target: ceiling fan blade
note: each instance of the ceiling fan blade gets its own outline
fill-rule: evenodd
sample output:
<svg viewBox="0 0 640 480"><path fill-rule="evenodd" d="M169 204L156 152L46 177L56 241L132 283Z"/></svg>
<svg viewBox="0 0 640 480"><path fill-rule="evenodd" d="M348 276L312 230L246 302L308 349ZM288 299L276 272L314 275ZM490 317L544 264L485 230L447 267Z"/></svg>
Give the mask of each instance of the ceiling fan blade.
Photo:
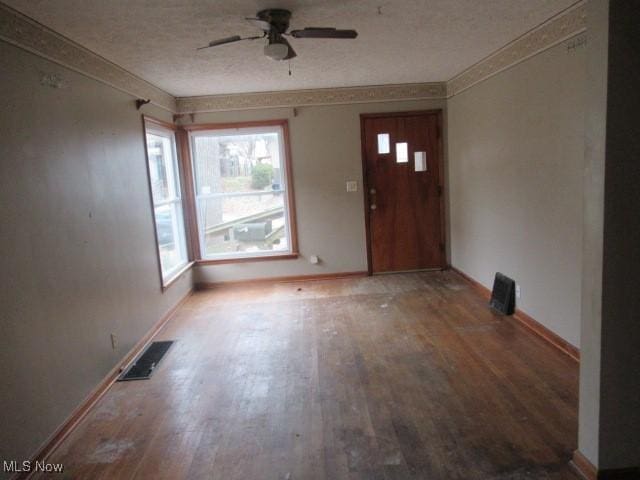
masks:
<svg viewBox="0 0 640 480"><path fill-rule="evenodd" d="M265 38L266 34L255 36L242 38L238 35L217 40L211 42L206 46L200 47L196 50L204 49L229 43L245 40L253 40Z"/></svg>
<svg viewBox="0 0 640 480"><path fill-rule="evenodd" d="M206 46L202 47L199 47L198 50L217 46L229 43L237 42L238 41L243 40L239 35L235 35L235 36L228 37L212 41Z"/></svg>
<svg viewBox="0 0 640 480"><path fill-rule="evenodd" d="M333 28L329 28L310 27L300 30L294 30L290 32L290 35L296 38L324 38L347 39L352 39L356 38L358 34L355 30L340 30Z"/></svg>
<svg viewBox="0 0 640 480"><path fill-rule="evenodd" d="M256 27L267 33L270 32L271 28L271 24L268 22L264 20L257 18L244 17L246 18L244 19Z"/></svg>
<svg viewBox="0 0 640 480"><path fill-rule="evenodd" d="M282 36L281 41L281 42L286 45L287 45L288 49L288 53L284 60L289 60L296 57L297 55L295 51L288 41L283 37Z"/></svg>

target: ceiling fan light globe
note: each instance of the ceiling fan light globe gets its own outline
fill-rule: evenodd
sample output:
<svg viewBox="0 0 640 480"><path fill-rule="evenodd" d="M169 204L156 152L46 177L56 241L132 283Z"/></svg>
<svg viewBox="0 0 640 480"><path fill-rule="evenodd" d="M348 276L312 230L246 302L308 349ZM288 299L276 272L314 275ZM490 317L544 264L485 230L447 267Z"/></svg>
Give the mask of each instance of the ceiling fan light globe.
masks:
<svg viewBox="0 0 640 480"><path fill-rule="evenodd" d="M283 60L287 57L289 49L287 45L279 43L272 43L264 46L264 54L268 57L274 60L278 61Z"/></svg>

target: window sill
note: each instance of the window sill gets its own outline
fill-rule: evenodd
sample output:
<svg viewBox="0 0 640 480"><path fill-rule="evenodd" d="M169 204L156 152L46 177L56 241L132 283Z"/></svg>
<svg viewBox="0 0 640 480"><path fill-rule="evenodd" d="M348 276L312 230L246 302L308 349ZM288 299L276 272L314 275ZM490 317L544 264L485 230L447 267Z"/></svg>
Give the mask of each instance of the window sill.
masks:
<svg viewBox="0 0 640 480"><path fill-rule="evenodd" d="M177 271L173 276L166 280L162 280L162 292L166 291L169 287L175 283L181 276L191 268L192 268L195 263L194 261L190 261Z"/></svg>
<svg viewBox="0 0 640 480"><path fill-rule="evenodd" d="M214 259L204 259L195 261L196 265L215 265L219 264L242 263L247 263L264 261L297 259L300 255L297 253L290 253L275 255L270 255L249 257Z"/></svg>

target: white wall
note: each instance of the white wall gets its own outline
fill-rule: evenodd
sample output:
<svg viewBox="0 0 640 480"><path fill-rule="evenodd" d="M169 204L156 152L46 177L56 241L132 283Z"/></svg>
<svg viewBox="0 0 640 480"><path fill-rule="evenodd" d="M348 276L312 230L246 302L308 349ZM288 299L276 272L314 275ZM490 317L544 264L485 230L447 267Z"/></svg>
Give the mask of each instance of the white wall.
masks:
<svg viewBox="0 0 640 480"><path fill-rule="evenodd" d="M585 48L569 49L564 42L462 92L448 100L449 191L451 244L451 264L491 289L495 272L499 271L515 279L521 287L522 295L517 306L576 347L580 341L581 272L585 79Z"/></svg>
<svg viewBox="0 0 640 480"><path fill-rule="evenodd" d="M0 143L0 270L2 274L1 303L0 396L0 459L26 460L149 329L192 288L190 272L162 294L159 276L146 171L141 117L134 105L134 98L0 41L1 138ZM53 88L41 80L48 75L56 76L61 88ZM170 118L167 112L150 108L146 112ZM117 336L117 349L111 349L110 333Z"/></svg>
<svg viewBox="0 0 640 480"><path fill-rule="evenodd" d="M362 189L362 169L360 121L360 113L397 112L414 110L445 109L447 103L443 100L432 100L307 107L298 108L296 117L291 108L254 110L200 114L195 115L195 123L233 122L283 118L289 118L299 246L302 257L295 260L270 261L197 267L196 281L205 282L229 281L268 277L363 271L367 270L364 204ZM347 193L345 187L346 180L358 180L359 192ZM317 265L310 264L307 257L317 254L323 261Z"/></svg>

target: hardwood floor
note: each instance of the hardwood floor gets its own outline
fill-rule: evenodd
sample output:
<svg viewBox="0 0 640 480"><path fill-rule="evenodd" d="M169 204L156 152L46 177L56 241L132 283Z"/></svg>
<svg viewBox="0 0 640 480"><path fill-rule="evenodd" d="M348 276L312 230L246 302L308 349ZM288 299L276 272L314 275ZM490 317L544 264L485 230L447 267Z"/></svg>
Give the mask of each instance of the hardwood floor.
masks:
<svg viewBox="0 0 640 480"><path fill-rule="evenodd" d="M578 365L514 322L489 311L484 300L453 272L434 272L349 279L233 287L197 292L155 338L178 340L150 380L116 383L48 461L65 464L65 475L51 478L96 479L344 479L513 480L578 479L567 465L577 442Z"/></svg>

